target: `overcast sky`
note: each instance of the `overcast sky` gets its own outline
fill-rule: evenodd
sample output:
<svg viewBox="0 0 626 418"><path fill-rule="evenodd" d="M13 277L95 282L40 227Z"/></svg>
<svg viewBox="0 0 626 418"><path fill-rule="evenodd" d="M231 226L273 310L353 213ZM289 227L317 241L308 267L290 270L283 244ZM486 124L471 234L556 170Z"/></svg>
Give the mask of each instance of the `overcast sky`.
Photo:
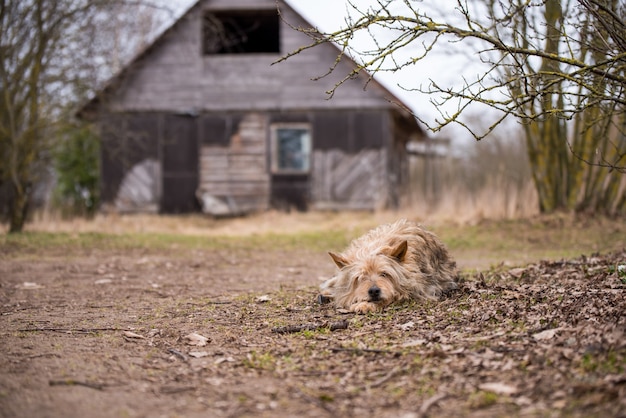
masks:
<svg viewBox="0 0 626 418"><path fill-rule="evenodd" d="M431 79L436 81L439 85L448 87L462 84L463 77L474 79L480 70L480 66L472 65L471 56L459 51L457 55L449 53L456 45L449 45L449 49L432 51L427 58L413 66L394 73L379 73L375 78L411 107L414 112L426 120L434 119L440 117L437 110L429 103L430 97L415 91L406 91L409 89L428 85ZM330 31L343 26L347 15L352 9L345 0L287 0L289 4L312 23L324 30ZM457 0L426 0L422 2L414 2L418 7L426 9L431 8L428 15L437 17L445 15L446 20L451 20ZM361 10L366 10L369 5L377 4L375 0L355 0ZM415 51L405 51L408 55L422 54L423 50L420 45L414 45ZM451 113L456 109L450 108Z"/></svg>

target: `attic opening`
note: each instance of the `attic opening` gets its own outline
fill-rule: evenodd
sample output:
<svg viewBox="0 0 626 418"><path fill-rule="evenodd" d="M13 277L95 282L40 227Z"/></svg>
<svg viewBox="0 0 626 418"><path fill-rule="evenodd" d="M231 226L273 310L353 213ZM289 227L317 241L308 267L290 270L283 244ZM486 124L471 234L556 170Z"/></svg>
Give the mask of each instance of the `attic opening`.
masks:
<svg viewBox="0 0 626 418"><path fill-rule="evenodd" d="M273 9L265 10L254 10L210 11L205 13L203 21L203 54L208 55L231 54L280 53L279 18L277 11Z"/></svg>

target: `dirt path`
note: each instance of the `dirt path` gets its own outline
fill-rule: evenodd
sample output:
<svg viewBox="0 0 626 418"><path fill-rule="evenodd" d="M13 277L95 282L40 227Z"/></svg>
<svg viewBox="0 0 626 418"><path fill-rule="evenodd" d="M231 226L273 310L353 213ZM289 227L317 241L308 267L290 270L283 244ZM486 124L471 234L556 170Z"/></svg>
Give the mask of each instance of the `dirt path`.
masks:
<svg viewBox="0 0 626 418"><path fill-rule="evenodd" d="M440 303L398 306L370 316L347 314L314 303L317 282L333 270L323 252L258 249L190 252L86 249L80 254L36 254L0 257L0 417L134 417L345 416L412 417L431 416L626 416L626 280L615 268L626 263L626 253L555 263L544 263L500 273L493 272L467 278L457 293ZM193 333L207 337L206 345L194 345L186 337ZM302 332L280 332L305 325ZM332 323L347 329L328 330Z"/></svg>

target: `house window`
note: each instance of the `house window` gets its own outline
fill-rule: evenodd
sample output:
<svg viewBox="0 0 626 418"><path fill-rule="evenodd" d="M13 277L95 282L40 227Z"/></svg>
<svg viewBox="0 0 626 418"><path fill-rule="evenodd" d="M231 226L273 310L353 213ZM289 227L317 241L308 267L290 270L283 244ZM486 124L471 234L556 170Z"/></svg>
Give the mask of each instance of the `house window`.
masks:
<svg viewBox="0 0 626 418"><path fill-rule="evenodd" d="M310 169L311 143L311 130L309 124L277 124L271 126L272 156L272 172L280 174L293 174L308 173Z"/></svg>
<svg viewBox="0 0 626 418"><path fill-rule="evenodd" d="M279 22L278 12L274 9L263 10L210 11L206 13L203 22L203 51L205 55L224 54L280 53Z"/></svg>

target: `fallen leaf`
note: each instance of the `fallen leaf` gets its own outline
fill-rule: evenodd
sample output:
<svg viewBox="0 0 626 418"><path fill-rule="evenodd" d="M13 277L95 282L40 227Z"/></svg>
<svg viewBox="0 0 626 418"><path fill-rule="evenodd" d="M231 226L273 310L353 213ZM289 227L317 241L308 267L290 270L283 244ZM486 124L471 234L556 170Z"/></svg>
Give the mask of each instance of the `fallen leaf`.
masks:
<svg viewBox="0 0 626 418"><path fill-rule="evenodd" d="M523 274L526 270L526 268L515 268L510 270L509 269L509 274L515 278L517 279L521 278Z"/></svg>
<svg viewBox="0 0 626 418"><path fill-rule="evenodd" d="M399 328L404 331L407 331L414 328L415 327L415 323L413 321L409 321L409 322L399 325Z"/></svg>
<svg viewBox="0 0 626 418"><path fill-rule="evenodd" d="M193 351L188 353L189 355L190 356L196 358L200 358L209 356L209 353L205 351Z"/></svg>
<svg viewBox="0 0 626 418"><path fill-rule="evenodd" d="M214 364L218 365L219 364L226 362L235 362L235 360L234 358L229 356L230 357L221 357L215 360Z"/></svg>
<svg viewBox="0 0 626 418"><path fill-rule="evenodd" d="M496 394L505 395L512 395L518 392L518 390L516 387L499 382L490 382L484 383L478 386L480 390L491 392Z"/></svg>
<svg viewBox="0 0 626 418"><path fill-rule="evenodd" d="M535 340L542 341L552 339L560 329L561 328L555 328L553 329L545 330L538 333L532 335L532 336Z"/></svg>
<svg viewBox="0 0 626 418"><path fill-rule="evenodd" d="M17 286L18 288L31 290L40 289L44 287L44 286L38 284L33 282L25 282L20 285Z"/></svg>
<svg viewBox="0 0 626 418"><path fill-rule="evenodd" d="M263 295L258 297L254 300L258 303L264 303L269 301L272 299L268 296L270 295Z"/></svg>
<svg viewBox="0 0 626 418"><path fill-rule="evenodd" d="M149 337L155 337L160 335L161 333L162 332L158 329L151 329L148 334Z"/></svg>
<svg viewBox="0 0 626 418"><path fill-rule="evenodd" d="M417 338L419 339L416 339L410 340L401 345L403 346L401 347L412 347L425 345L427 342L427 340Z"/></svg>
<svg viewBox="0 0 626 418"><path fill-rule="evenodd" d="M145 339L145 337L131 331L123 331L123 333L124 337L134 339Z"/></svg>
<svg viewBox="0 0 626 418"><path fill-rule="evenodd" d="M190 333L183 338L186 340L188 345L197 346L206 346L209 339L208 338L196 333Z"/></svg>

